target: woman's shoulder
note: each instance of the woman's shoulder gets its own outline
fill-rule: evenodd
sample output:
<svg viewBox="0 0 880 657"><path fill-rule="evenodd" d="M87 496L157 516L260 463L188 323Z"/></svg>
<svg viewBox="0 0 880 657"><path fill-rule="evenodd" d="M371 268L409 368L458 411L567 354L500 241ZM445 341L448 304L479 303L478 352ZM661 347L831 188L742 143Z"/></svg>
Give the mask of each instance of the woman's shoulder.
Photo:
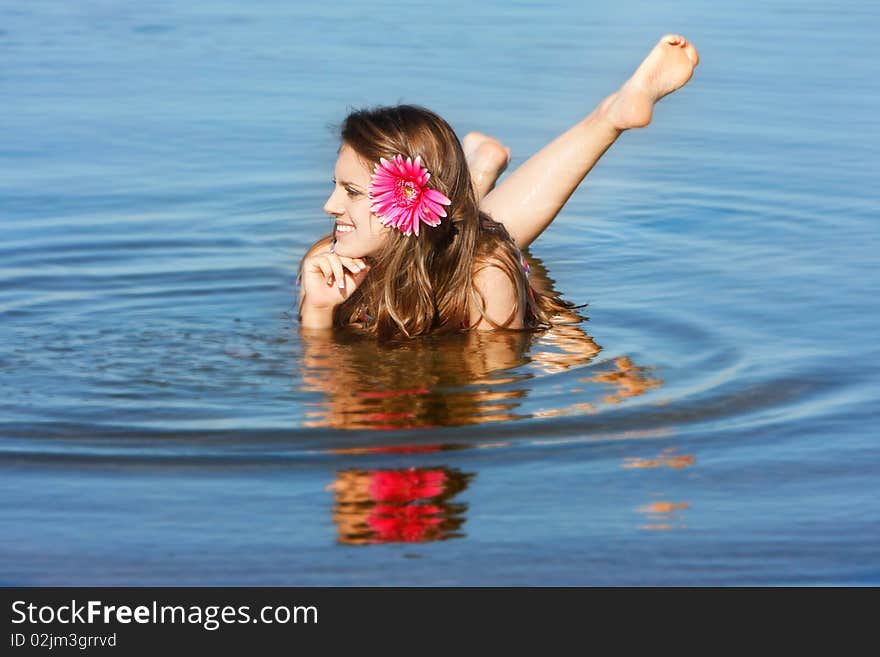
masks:
<svg viewBox="0 0 880 657"><path fill-rule="evenodd" d="M478 330L490 330L497 328L491 324L505 325L509 328L522 328L524 320L524 309L517 302L518 293L516 284L511 278L500 255L493 253L474 262L472 281L478 294L472 300L469 311L469 325ZM487 317L491 322L486 321Z"/></svg>

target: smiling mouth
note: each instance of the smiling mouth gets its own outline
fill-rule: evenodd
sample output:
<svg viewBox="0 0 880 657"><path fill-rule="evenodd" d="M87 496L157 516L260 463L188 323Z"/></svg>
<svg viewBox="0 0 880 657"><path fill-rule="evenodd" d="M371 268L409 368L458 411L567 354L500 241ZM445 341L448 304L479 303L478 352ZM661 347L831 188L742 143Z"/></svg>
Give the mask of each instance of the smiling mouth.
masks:
<svg viewBox="0 0 880 657"><path fill-rule="evenodd" d="M354 226L350 224L336 224L335 229L336 234L343 234L351 232L355 230Z"/></svg>

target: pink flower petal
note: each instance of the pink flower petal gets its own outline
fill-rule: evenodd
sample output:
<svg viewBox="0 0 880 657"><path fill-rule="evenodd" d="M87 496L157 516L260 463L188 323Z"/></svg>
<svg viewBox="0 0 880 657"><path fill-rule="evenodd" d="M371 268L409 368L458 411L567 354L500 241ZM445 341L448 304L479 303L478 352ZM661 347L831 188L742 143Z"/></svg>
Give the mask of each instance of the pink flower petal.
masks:
<svg viewBox="0 0 880 657"><path fill-rule="evenodd" d="M426 189L424 192L427 197L440 204L447 205L451 204L451 200L443 194L437 190L431 189Z"/></svg>
<svg viewBox="0 0 880 657"><path fill-rule="evenodd" d="M374 166L374 171L368 191L371 202L371 211L377 215L383 225L399 229L405 235L420 235L420 224L436 227L447 214L444 206L451 205L451 200L439 191L426 187L431 175L423 165L420 155L404 158L402 154L397 154L390 160L380 157L380 162Z"/></svg>

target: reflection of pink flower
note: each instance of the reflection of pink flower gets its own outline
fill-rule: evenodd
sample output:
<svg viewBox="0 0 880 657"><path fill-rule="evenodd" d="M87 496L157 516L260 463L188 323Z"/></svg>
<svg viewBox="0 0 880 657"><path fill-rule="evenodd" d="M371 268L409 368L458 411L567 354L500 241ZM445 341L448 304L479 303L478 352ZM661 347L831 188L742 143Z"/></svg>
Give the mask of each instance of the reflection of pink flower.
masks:
<svg viewBox="0 0 880 657"><path fill-rule="evenodd" d="M441 470L411 469L406 471L386 470L373 471L369 491L374 500L381 502L391 502L404 503L422 499L434 497L441 494L446 480L446 474Z"/></svg>
<svg viewBox="0 0 880 657"><path fill-rule="evenodd" d="M390 420L397 419L414 418L415 414L411 412L394 413L390 413L378 412L380 413L367 414L363 416L363 420Z"/></svg>
<svg viewBox="0 0 880 657"><path fill-rule="evenodd" d="M428 504L401 506L378 505L372 511L366 522L375 533L373 541L378 543L391 542L417 542L429 540L429 532L442 523L441 510L438 506Z"/></svg>
<svg viewBox="0 0 880 657"><path fill-rule="evenodd" d="M404 161L403 156L398 154L391 161L381 158L380 163L375 166L369 191L373 204L370 209L379 216L383 225L398 228L407 236L412 234L419 235L420 223L436 227L447 214L443 206L451 204L451 200L439 191L426 187L431 174L422 166L420 156L416 156L415 163L410 157Z"/></svg>

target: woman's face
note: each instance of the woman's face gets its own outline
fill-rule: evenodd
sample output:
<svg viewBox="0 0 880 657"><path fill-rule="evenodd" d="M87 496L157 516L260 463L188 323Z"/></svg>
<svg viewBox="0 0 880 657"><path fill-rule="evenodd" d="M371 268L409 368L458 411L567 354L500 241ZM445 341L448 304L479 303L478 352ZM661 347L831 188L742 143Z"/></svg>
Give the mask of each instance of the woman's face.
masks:
<svg viewBox="0 0 880 657"><path fill-rule="evenodd" d="M336 219L334 234L337 242L334 251L339 255L358 258L375 254L383 243L391 229L381 224L378 217L370 211L371 203L368 193L372 172L361 160L350 146L342 144L335 167L334 189L324 206L324 211Z"/></svg>

